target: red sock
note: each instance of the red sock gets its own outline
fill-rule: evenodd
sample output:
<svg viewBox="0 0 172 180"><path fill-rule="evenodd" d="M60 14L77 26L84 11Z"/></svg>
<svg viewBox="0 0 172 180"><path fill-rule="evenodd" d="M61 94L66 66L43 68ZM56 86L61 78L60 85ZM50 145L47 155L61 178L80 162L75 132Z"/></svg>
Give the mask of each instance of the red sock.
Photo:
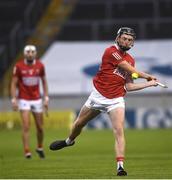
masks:
<svg viewBox="0 0 172 180"><path fill-rule="evenodd" d="M124 157L116 157L117 165L117 169L121 168L120 167L124 168L123 165Z"/></svg>
<svg viewBox="0 0 172 180"><path fill-rule="evenodd" d="M25 148L24 150L25 154L30 153L30 152L29 148Z"/></svg>
<svg viewBox="0 0 172 180"><path fill-rule="evenodd" d="M42 144L38 144L37 148L38 146L38 149L42 149L43 147L43 145Z"/></svg>
<svg viewBox="0 0 172 180"><path fill-rule="evenodd" d="M117 157L116 158L117 163L119 161L124 161L125 158L121 156Z"/></svg>

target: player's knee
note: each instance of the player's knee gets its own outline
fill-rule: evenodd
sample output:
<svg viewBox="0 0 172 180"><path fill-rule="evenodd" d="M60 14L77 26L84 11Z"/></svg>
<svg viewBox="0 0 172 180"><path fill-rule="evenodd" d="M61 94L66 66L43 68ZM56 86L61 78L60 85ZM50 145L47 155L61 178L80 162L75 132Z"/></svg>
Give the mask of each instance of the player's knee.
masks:
<svg viewBox="0 0 172 180"><path fill-rule="evenodd" d="M30 126L23 126L23 131L26 133L28 133L30 128L28 127Z"/></svg>
<svg viewBox="0 0 172 180"><path fill-rule="evenodd" d="M124 133L123 127L118 127L114 129L114 131L117 137L118 136L122 136Z"/></svg>
<svg viewBox="0 0 172 180"><path fill-rule="evenodd" d="M38 134L39 133L43 133L43 128L44 127L41 126L37 127Z"/></svg>

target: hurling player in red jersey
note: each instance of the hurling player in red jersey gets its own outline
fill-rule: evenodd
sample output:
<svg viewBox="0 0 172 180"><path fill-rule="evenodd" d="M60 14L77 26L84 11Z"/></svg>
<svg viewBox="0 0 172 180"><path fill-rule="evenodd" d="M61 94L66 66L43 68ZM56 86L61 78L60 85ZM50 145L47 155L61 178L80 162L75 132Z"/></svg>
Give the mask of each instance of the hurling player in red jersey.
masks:
<svg viewBox="0 0 172 180"><path fill-rule="evenodd" d="M22 134L24 149L25 157L27 158L31 158L31 152L29 146L29 140L30 118L30 112L32 112L35 122L37 133L37 146L36 151L38 154L40 158L44 158L45 156L43 149L43 106L41 105L44 105L45 110L48 110L48 104L49 100L48 93L48 87L46 79L45 70L44 65L39 61L41 60L36 59L37 53L36 47L33 45L27 45L24 49L24 59L23 59L15 64L13 71L13 75L11 83L11 101L13 109L14 110L20 110L20 112L22 120ZM41 98L39 86L40 80L42 81L43 91L44 95L43 104Z"/></svg>
<svg viewBox="0 0 172 180"><path fill-rule="evenodd" d="M110 47L106 48L104 53L102 57L102 62L99 70L93 80L93 90L88 99L82 108L76 120L73 125L71 132L66 140L59 140L55 141L50 144L50 150L58 150L71 145L75 144L75 138L80 134L83 127L91 120L102 112L102 111L107 112L111 120L114 135L115 139L115 150L117 165L117 176L125 176L128 174L124 169L125 143L124 131L125 107L124 97L127 91L135 91L154 86L157 86L157 82L156 77L146 73L138 71L134 66L136 61L126 52L134 45L134 41L136 36L134 30L130 28L126 27L121 27L117 33L115 44ZM132 73L138 73L139 77L148 80L143 83L134 83L131 76Z"/></svg>

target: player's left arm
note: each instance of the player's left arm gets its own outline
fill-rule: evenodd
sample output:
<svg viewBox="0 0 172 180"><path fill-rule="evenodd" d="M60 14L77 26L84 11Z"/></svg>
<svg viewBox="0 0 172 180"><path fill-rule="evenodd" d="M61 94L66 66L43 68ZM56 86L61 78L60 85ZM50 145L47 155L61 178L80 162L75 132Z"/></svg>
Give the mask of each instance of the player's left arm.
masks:
<svg viewBox="0 0 172 180"><path fill-rule="evenodd" d="M43 64L42 64L40 76L42 81L43 93L44 97L43 100L43 104L46 114L48 113L49 98L48 93L48 83L46 77L45 68Z"/></svg>
<svg viewBox="0 0 172 180"><path fill-rule="evenodd" d="M44 99L44 104L45 108L49 109L48 108L49 101L48 90L48 85L47 81L46 76L44 76L41 78L42 82L43 89Z"/></svg>

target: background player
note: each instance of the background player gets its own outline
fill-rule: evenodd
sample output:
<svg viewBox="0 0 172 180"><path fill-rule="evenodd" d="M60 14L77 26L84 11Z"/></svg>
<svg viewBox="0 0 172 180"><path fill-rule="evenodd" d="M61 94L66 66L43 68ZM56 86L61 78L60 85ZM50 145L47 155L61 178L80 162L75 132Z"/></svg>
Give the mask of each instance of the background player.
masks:
<svg viewBox="0 0 172 180"><path fill-rule="evenodd" d="M125 153L125 145L124 128L125 112L125 108L124 97L127 91L134 91L143 89L148 87L157 86L157 82L155 77L146 73L138 71L134 66L136 61L126 52L134 45L134 41L136 36L134 30L130 28L126 27L121 27L117 33L116 41L115 45L107 48L104 53L102 57L102 62L99 70L97 74L93 80L94 87L92 92L88 99L82 108L76 120L73 125L71 132L68 138L64 140L55 141L49 145L51 150L57 150L69 146L73 145L75 143L75 139L80 133L83 127L91 120L103 111L108 113L112 123L112 126L115 138L115 148L117 164L117 176L124 176L128 174L124 169L124 165L123 165ZM134 84L131 75L133 73L138 73L139 77L147 80L146 82Z"/></svg>
<svg viewBox="0 0 172 180"><path fill-rule="evenodd" d="M41 60L36 59L37 53L36 47L33 45L27 45L24 49L24 59L23 59L15 64L13 71L13 75L11 83L11 99L13 110L20 110L20 112L22 120L22 134L24 149L25 157L27 158L31 158L31 152L29 146L29 140L30 118L30 111L32 112L35 122L37 133L37 146L36 151L38 154L40 158L44 158L45 156L43 149L43 115L42 100L40 94L39 84L41 78L43 89L44 100L43 104L46 111L48 110L48 104L49 100L48 93L48 87L46 79L45 70L44 65L39 61ZM17 93L17 89L18 91L18 96Z"/></svg>

